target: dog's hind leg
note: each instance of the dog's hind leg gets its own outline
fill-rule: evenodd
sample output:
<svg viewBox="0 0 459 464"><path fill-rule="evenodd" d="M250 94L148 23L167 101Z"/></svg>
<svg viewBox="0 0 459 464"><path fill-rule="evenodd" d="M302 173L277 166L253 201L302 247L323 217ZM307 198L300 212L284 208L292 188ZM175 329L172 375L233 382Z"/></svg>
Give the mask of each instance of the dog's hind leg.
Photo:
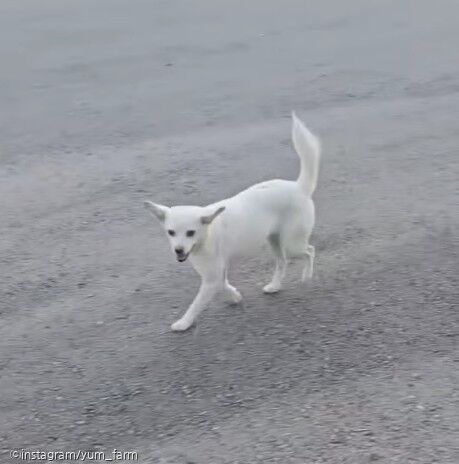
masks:
<svg viewBox="0 0 459 464"><path fill-rule="evenodd" d="M271 234L268 238L269 243L274 254L276 259L275 270L271 282L265 286L264 285L263 291L266 293L273 293L278 292L281 288L284 277L286 272L287 264L286 254L281 241L281 237L279 233Z"/></svg>
<svg viewBox="0 0 459 464"><path fill-rule="evenodd" d="M302 277L302 281L305 281L307 277L308 279L312 278L313 274L313 270L315 254L315 250L314 246L308 244L304 253L308 256L308 260L303 269Z"/></svg>
<svg viewBox="0 0 459 464"><path fill-rule="evenodd" d="M227 272L225 269L224 284L224 289L225 295L229 298L232 303L237 304L241 302L242 300L242 296L238 290L233 286L229 283L227 276Z"/></svg>

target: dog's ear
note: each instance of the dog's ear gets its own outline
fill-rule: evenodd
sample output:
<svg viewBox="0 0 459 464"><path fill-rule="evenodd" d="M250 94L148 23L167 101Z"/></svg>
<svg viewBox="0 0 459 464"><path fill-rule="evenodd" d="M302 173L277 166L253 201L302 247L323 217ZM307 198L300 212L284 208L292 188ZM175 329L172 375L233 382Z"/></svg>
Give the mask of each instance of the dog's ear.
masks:
<svg viewBox="0 0 459 464"><path fill-rule="evenodd" d="M201 223L205 225L207 225L211 223L215 218L225 210L225 208L226 207L222 206L215 211L209 215L202 216L201 219Z"/></svg>
<svg viewBox="0 0 459 464"><path fill-rule="evenodd" d="M159 221L164 222L167 213L169 209L168 207L158 204L156 204L150 201L146 200L144 203L145 208L155 217L159 220Z"/></svg>

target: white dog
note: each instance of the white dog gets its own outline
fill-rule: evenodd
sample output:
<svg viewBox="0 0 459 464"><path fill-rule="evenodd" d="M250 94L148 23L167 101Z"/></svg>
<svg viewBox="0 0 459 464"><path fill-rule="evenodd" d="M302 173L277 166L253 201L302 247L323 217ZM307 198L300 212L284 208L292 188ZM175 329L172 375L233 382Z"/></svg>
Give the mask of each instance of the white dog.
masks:
<svg viewBox="0 0 459 464"><path fill-rule="evenodd" d="M194 300L184 315L170 327L175 331L183 331L189 328L203 309L219 291L223 290L233 303L239 303L242 298L238 290L228 282L227 275L229 264L233 258L253 253L268 241L276 260L275 269L271 282L262 289L267 293L273 293L280 290L287 266L287 258L298 256L308 257L303 273L303 280L313 274L314 248L309 242L315 219L314 205L311 197L317 185L320 154L320 142L292 112L292 141L301 162L300 174L296 181L272 180L257 184L232 197L204 207L194 206L180 206L168 207L148 201L144 204L160 222L167 233L171 247L178 261L183 262L189 257L192 265L202 278L201 286Z"/></svg>

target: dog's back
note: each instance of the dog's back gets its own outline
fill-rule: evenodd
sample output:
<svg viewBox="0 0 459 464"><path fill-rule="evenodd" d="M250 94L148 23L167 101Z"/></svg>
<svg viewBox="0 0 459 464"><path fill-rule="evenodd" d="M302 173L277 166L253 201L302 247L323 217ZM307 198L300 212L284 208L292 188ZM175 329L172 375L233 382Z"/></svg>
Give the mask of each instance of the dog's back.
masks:
<svg viewBox="0 0 459 464"><path fill-rule="evenodd" d="M216 229L213 235L219 239L222 251L226 258L256 253L269 237L277 235L282 238L289 251L290 256L298 247L292 242L289 246L288 241L293 241L297 234L303 238L310 236L314 223L314 207L311 199L307 197L301 187L294 181L276 179L256 184L232 197L214 205L225 204L225 213L216 219L212 227Z"/></svg>

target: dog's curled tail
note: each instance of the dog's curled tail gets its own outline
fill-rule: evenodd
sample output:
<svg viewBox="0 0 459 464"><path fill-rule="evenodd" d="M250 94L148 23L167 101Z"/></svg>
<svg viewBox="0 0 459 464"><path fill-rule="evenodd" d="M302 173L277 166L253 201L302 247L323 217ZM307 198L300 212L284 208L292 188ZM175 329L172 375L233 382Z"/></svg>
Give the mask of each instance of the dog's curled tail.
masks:
<svg viewBox="0 0 459 464"><path fill-rule="evenodd" d="M292 111L292 139L294 147L300 159L300 173L297 181L300 186L306 195L310 197L317 186L319 167L321 147L319 139L309 131L302 121L297 117L294 111Z"/></svg>

